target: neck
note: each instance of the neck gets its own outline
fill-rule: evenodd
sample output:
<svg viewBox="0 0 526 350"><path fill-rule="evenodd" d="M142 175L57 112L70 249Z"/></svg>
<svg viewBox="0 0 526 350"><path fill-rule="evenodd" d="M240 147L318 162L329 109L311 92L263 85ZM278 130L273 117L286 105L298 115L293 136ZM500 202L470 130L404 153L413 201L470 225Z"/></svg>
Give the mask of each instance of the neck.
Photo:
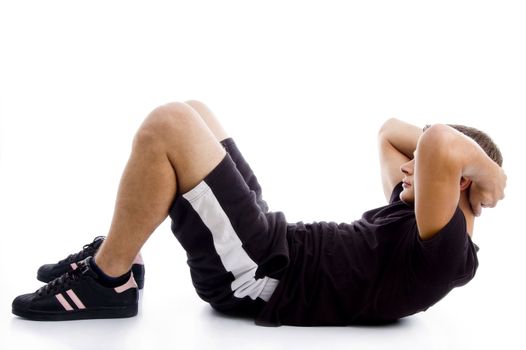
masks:
<svg viewBox="0 0 526 350"><path fill-rule="evenodd" d="M466 219L466 229L470 237L472 238L474 225L475 217L471 209L471 207L469 203L469 200L465 194L461 194L459 205Z"/></svg>

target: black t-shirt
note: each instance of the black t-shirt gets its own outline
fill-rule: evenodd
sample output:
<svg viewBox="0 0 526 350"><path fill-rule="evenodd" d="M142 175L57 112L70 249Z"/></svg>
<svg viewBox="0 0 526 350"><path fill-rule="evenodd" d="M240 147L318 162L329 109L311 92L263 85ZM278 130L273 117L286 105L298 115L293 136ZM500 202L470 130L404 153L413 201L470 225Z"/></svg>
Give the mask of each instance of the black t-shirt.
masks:
<svg viewBox="0 0 526 350"><path fill-rule="evenodd" d="M478 248L467 234L465 217L458 206L449 223L430 239L424 241L419 237L413 205L404 204L399 198L402 188L401 183L394 188L389 205L365 212L361 219L348 224L344 223L322 222L290 224L287 236L289 245L290 263L272 296L256 318L256 324L269 326L290 325L304 326L327 325L346 325L356 323L390 321L426 310L456 287L464 285L474 277L478 264L477 254Z"/></svg>

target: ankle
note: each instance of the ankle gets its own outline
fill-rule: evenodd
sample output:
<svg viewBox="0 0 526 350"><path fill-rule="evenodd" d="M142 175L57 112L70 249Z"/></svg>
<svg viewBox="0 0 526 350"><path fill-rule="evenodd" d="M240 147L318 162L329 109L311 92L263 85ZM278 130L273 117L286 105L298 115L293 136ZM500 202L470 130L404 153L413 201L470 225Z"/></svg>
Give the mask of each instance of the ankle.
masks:
<svg viewBox="0 0 526 350"><path fill-rule="evenodd" d="M97 254L93 258L94 262L97 266L103 273L109 277L117 277L121 276L125 274L131 270L131 266L120 262L115 259L107 259L103 257L99 257Z"/></svg>
<svg viewBox="0 0 526 350"><path fill-rule="evenodd" d="M93 272L95 272L96 280L102 285L106 287L113 288L117 287L122 286L127 283L130 279L132 271L128 271L120 276L116 277L109 276L99 268L97 264L95 263L94 259L90 259L89 264Z"/></svg>

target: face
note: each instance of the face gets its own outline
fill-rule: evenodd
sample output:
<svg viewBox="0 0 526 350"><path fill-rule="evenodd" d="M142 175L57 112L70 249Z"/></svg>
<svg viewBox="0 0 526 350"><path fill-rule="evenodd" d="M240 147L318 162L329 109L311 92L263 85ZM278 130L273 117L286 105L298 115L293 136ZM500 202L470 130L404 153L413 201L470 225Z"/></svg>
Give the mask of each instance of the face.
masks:
<svg viewBox="0 0 526 350"><path fill-rule="evenodd" d="M405 175L403 179L403 190L400 194L400 198L403 202L408 203L413 203L415 198L414 193L414 168L415 160L413 159L406 163L402 164L400 168L402 172Z"/></svg>

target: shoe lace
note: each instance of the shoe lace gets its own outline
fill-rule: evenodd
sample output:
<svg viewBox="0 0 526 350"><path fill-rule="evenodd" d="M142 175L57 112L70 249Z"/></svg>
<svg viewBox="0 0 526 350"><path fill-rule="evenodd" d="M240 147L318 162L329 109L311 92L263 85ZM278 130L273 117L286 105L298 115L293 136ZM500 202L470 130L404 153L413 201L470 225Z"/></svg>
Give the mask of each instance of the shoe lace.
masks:
<svg viewBox="0 0 526 350"><path fill-rule="evenodd" d="M68 289L78 281L83 278L84 274L83 273L84 269L82 265L80 267L72 271L67 272L51 281L36 291L40 296L45 295L55 294L60 291L63 291Z"/></svg>
<svg viewBox="0 0 526 350"><path fill-rule="evenodd" d="M71 254L66 257L66 258L59 261L59 265L61 263L67 262L69 263L73 262L77 262L89 256L92 256L97 250L102 242L104 238L104 236L98 236L90 243L84 245L82 250L76 253Z"/></svg>

